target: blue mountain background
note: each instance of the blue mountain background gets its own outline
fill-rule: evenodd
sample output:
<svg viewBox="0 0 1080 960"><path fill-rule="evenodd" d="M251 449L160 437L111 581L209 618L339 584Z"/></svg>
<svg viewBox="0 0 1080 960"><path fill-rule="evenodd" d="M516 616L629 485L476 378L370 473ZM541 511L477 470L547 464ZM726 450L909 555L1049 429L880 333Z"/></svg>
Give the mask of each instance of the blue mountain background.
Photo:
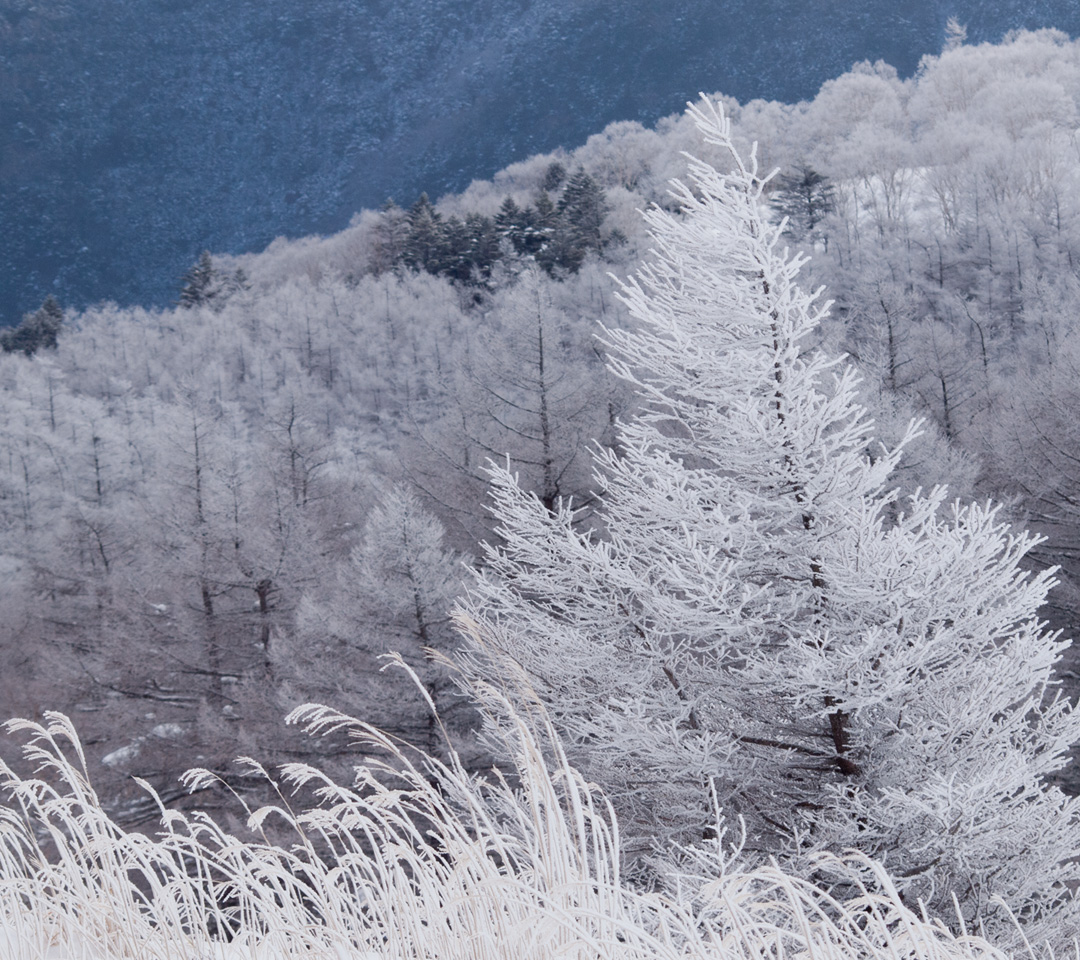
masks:
<svg viewBox="0 0 1080 960"><path fill-rule="evenodd" d="M105 299L163 305L175 299L179 278L204 248L231 254L260 249L276 236L340 230L360 208L454 191L532 154L578 144L613 120L654 122L703 91L792 102L812 97L822 83L863 59L884 59L909 76L923 55L940 51L949 16L967 25L969 42L996 41L1011 29L1050 26L1080 34L1079 0L929 0L899 4L889 0L385 0L0 0L0 323L13 323L50 293L74 308Z"/></svg>

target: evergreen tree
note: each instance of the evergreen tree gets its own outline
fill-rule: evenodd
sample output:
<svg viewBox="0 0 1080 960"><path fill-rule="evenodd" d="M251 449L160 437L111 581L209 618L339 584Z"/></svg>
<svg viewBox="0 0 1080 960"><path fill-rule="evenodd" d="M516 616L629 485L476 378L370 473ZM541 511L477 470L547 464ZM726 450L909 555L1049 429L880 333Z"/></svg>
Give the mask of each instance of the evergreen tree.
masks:
<svg viewBox="0 0 1080 960"><path fill-rule="evenodd" d="M442 218L425 192L410 209L407 217L408 227L408 234L401 260L408 266L416 270L424 270L433 274L439 274L445 266L446 240Z"/></svg>
<svg viewBox="0 0 1080 960"><path fill-rule="evenodd" d="M536 251L537 261L552 276L559 270L576 274L589 251L600 251L605 244L601 226L609 208L603 190L595 180L583 170L579 170L566 184L556 206L545 193L541 193L537 203L538 218L545 241Z"/></svg>
<svg viewBox="0 0 1080 960"><path fill-rule="evenodd" d="M836 208L835 190L830 180L805 163L798 163L791 173L778 176L770 203L780 216L787 218L786 234L797 240L815 241L819 236L818 228L828 214Z"/></svg>
<svg viewBox="0 0 1080 960"><path fill-rule="evenodd" d="M209 251L204 249L197 261L182 279L183 285L178 301L179 306L189 309L209 304L217 298L220 292L220 278Z"/></svg>
<svg viewBox="0 0 1080 960"><path fill-rule="evenodd" d="M472 254L470 238L465 222L456 216L452 216L441 223L440 237L443 244L436 257L427 267L428 271L437 275L443 275L460 282L468 281L472 273Z"/></svg>
<svg viewBox="0 0 1080 960"><path fill-rule="evenodd" d="M5 352L21 351L27 356L31 356L40 348L56 349L58 344L58 334L64 319L63 310L54 296L49 294L36 312L25 314L19 325L13 329L0 332L0 347Z"/></svg>
<svg viewBox="0 0 1080 960"><path fill-rule="evenodd" d="M490 276L492 267L499 257L498 236L494 222L489 218L474 213L467 215L464 221L453 216L443 224L444 251L438 272L461 283L481 282Z"/></svg>
<svg viewBox="0 0 1080 960"><path fill-rule="evenodd" d="M566 179L567 172L565 166L561 163L557 161L553 161L547 168L541 186L542 190L549 193L556 191L562 186Z"/></svg>
<svg viewBox="0 0 1080 960"><path fill-rule="evenodd" d="M1015 914L1032 940L1066 944L1080 932L1080 909L1071 892L1080 880L1080 804L1046 783L1080 736L1080 717L1054 693L1053 665L1067 644L1047 632L1037 615L1052 579L1020 569L1036 538L1007 530L992 506L948 504L943 489L900 503L885 489L901 451L875 448L851 370L806 346L824 310L794 283L803 259L785 259L762 198L766 184L731 146L729 125L719 108L691 110L707 141L730 151L734 167L729 176L693 160L691 186L675 185L682 216L655 208L646 215L660 253L622 291L638 331L606 330L614 371L637 387L649 407L624 425L616 449L596 453L603 530L582 534L569 503L551 510L504 469L492 469L501 546L491 547L465 610L488 639L468 657L468 670L492 680L524 668L530 692L543 700L578 761L621 807L623 828L646 847L658 835L691 840L709 835L714 805L747 827L746 853L778 858L820 881L815 852L855 848L885 860L903 893L949 919L955 894L964 923L1007 941Z"/></svg>
<svg viewBox="0 0 1080 960"><path fill-rule="evenodd" d="M409 224L407 215L392 199L388 199L381 209L379 221L373 231L373 246L369 266L374 273L379 274L394 268L403 258L409 234Z"/></svg>
<svg viewBox="0 0 1080 960"><path fill-rule="evenodd" d="M535 212L533 227L535 258L537 262L549 275L554 276L557 269L561 267L567 249L566 234L562 229L562 219L555 203L546 191L541 191L537 196L534 204Z"/></svg>
<svg viewBox="0 0 1080 960"><path fill-rule="evenodd" d="M51 294L46 297L41 306L34 314L34 322L39 334L39 347L54 349L58 346L58 333L64 322L64 315L63 310L56 298Z"/></svg>
<svg viewBox="0 0 1080 960"><path fill-rule="evenodd" d="M542 249L548 245L557 226L559 218L558 211L554 202L546 191L541 191L537 196L534 202L535 215L533 224L535 233L538 238L538 248Z"/></svg>
<svg viewBox="0 0 1080 960"><path fill-rule="evenodd" d="M509 195L504 200L495 219L495 227L498 238L508 240L515 253L524 257L535 257L549 239L543 230L539 228L537 211L530 205L520 209Z"/></svg>
<svg viewBox="0 0 1080 960"><path fill-rule="evenodd" d="M236 294L248 292L251 290L251 282L246 272L242 268L238 268L223 278L220 293L222 299L226 299Z"/></svg>
<svg viewBox="0 0 1080 960"><path fill-rule="evenodd" d="M506 196L494 220L494 224L498 240L507 242L516 254L521 255L524 251L524 223L525 213L510 196Z"/></svg>
<svg viewBox="0 0 1080 960"><path fill-rule="evenodd" d="M465 223L470 242L470 257L473 269L483 278L489 277L493 266L500 259L499 234L493 219L476 213L466 215Z"/></svg>
<svg viewBox="0 0 1080 960"><path fill-rule="evenodd" d="M604 218L610 209L601 186L584 170L579 170L567 183L558 204L558 211L574 247L583 251L600 250L603 245L602 227Z"/></svg>

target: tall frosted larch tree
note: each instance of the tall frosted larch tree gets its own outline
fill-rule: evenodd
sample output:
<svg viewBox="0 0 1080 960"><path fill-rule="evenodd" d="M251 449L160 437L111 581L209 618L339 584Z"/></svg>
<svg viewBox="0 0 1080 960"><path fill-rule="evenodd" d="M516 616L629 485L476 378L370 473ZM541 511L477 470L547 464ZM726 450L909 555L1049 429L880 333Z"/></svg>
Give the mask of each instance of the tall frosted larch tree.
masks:
<svg viewBox="0 0 1080 960"><path fill-rule="evenodd" d="M780 248L783 225L770 222L754 155L744 162L731 145L729 123L717 106L690 108L706 141L731 152L730 174L691 158L691 185L673 184L680 213L646 212L655 245L654 257L621 291L637 329L604 331L613 370L641 393L644 411L623 425L615 448L595 453L601 504L597 529L580 532L570 503L549 510L505 469L493 469L493 504L503 545L491 547L463 613L477 622L486 641L466 656L469 670L501 681L521 670L558 725L578 763L609 792L620 811L631 857L655 838L708 839L718 807L728 824L745 823L747 854L777 857L812 875L816 850L856 848L884 860L905 895L950 919L955 895L964 921L1004 940L1015 934L1010 910L1032 939L1065 942L1080 932L1074 888L1080 878L1078 805L1047 780L1065 764L1080 718L1056 692L1052 668L1065 646L1037 617L1053 578L1026 573L1021 564L1036 539L1007 528L992 505L950 503L943 489L901 500L888 487L901 452L875 444L849 367L807 345L825 307L795 284L802 259Z"/></svg>

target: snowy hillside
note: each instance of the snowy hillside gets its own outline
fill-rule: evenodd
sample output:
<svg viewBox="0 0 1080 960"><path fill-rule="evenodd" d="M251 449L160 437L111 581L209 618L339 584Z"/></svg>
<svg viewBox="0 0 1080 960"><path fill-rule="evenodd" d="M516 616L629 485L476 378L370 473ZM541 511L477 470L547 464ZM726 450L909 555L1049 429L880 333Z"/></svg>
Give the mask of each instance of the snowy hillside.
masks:
<svg viewBox="0 0 1080 960"><path fill-rule="evenodd" d="M173 300L176 280L201 249L235 253L259 249L275 237L339 229L360 209L457 189L535 152L574 146L612 120L654 122L705 88L740 98L804 99L857 60L885 58L908 76L922 54L939 51L947 15L966 19L973 39L996 40L1012 28L1054 26L1080 33L1076 10L1061 2L920 4L862 3L856 12L837 17L835 4L691 0L673 6L651 0L541 0L449 2L362 0L237 0L226 5L209 1L103 0L95 2L0 0L0 224L0 323L14 323L49 293L76 307L104 300L160 306Z"/></svg>

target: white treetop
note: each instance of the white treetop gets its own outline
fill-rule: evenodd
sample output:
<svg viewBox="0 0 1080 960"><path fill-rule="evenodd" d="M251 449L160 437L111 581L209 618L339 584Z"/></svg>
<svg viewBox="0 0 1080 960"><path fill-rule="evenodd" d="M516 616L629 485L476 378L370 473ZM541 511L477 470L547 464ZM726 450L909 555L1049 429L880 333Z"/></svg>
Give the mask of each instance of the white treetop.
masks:
<svg viewBox="0 0 1080 960"><path fill-rule="evenodd" d="M1008 933L1005 905L1025 923L1029 937L1061 941L1080 932L1071 890L1080 878L1078 805L1046 780L1064 765L1080 719L1054 691L1053 666L1066 645L1037 618L1053 574L1028 574L1021 563L1037 539L1007 529L993 506L949 504L943 489L899 502L886 485L901 452L874 444L850 368L806 345L826 307L795 285L802 259L780 248L782 225L770 224L754 153L746 162L735 152L722 109L710 104L690 109L706 141L731 151L730 174L691 158L690 185L674 184L678 215L654 207L647 215L655 256L621 291L638 329L604 331L613 371L633 384L646 400L645 412L623 424L616 448L596 454L602 529L581 533L570 504L548 510L505 469L492 469L494 507L504 544L486 549L486 564L466 605L490 643L470 656L472 670L501 677L519 663L588 774L614 797L628 835L708 838L714 805L747 825L747 849L811 872L815 851L855 848L884 860L905 893L949 918L955 893L965 922Z"/></svg>

